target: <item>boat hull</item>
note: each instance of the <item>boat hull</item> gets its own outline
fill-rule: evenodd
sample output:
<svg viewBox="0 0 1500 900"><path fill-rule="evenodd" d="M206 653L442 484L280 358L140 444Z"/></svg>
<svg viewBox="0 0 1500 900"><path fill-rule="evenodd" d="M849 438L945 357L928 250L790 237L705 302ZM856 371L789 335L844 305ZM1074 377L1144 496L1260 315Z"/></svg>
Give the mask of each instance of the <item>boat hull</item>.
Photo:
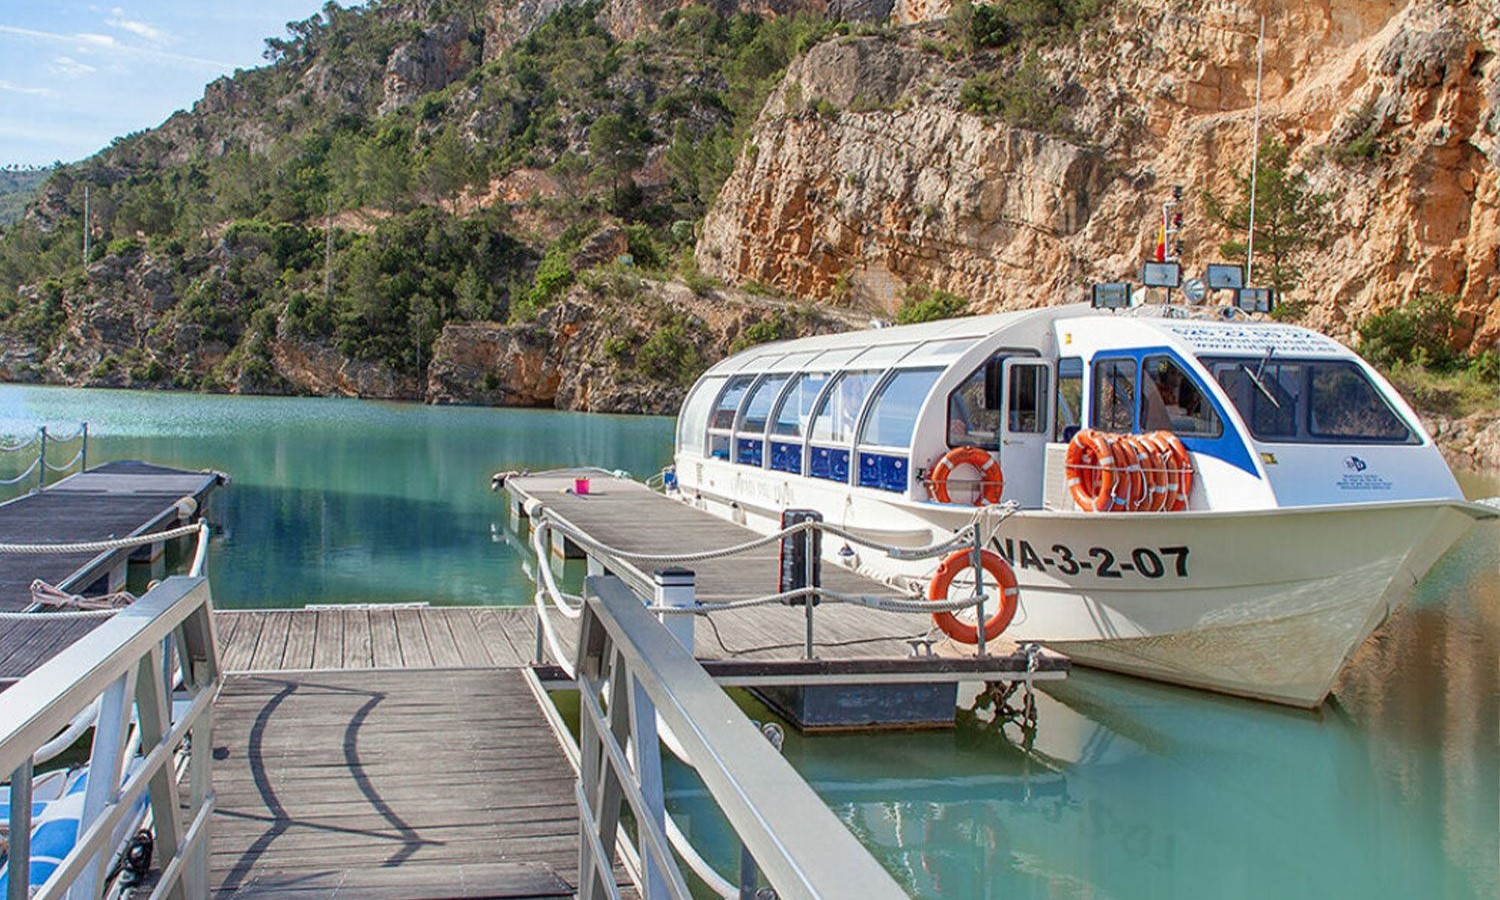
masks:
<svg viewBox="0 0 1500 900"><path fill-rule="evenodd" d="M1012 639L1041 642L1082 664L1188 686L1302 707L1321 705L1346 661L1405 598L1413 586L1477 519L1495 516L1492 509L1460 501L1432 500L1242 511L1106 515L1046 510L1020 511L996 523L989 547L1010 560L1020 586L1019 607L1005 635ZM881 523L880 535L909 546L952 532L969 521L973 511L934 504L890 505L881 510L853 505L841 523L857 531L860 523ZM855 564L863 573L925 585L938 561L898 563L871 551L839 556L837 542L824 543L830 560ZM745 503L732 507L707 504L760 530L775 529L775 519Z"/></svg>

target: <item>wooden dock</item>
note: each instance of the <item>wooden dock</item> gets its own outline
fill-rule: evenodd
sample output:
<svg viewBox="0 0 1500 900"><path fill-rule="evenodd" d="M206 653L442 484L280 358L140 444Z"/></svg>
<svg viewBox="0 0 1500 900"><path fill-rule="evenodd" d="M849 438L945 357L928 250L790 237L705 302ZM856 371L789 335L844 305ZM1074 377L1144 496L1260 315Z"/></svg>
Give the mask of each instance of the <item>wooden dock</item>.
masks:
<svg viewBox="0 0 1500 900"><path fill-rule="evenodd" d="M179 525L176 502L189 496L200 509L205 498L223 479L218 473L190 472L143 463L111 462L70 476L45 488L0 505L0 542L23 544L84 542L162 532ZM37 578L74 594L100 594L123 586L126 563L133 550L57 555L0 555L0 612L16 613L30 606L30 583ZM0 620L0 689L26 674L98 625L100 617L80 617L76 620L38 616L35 622L10 617Z"/></svg>
<svg viewBox="0 0 1500 900"><path fill-rule="evenodd" d="M215 813L211 828L210 880L219 898L284 897L300 898L571 897L575 891L580 820L574 799L575 774L520 670L484 669L354 671L230 676L216 704Z"/></svg>

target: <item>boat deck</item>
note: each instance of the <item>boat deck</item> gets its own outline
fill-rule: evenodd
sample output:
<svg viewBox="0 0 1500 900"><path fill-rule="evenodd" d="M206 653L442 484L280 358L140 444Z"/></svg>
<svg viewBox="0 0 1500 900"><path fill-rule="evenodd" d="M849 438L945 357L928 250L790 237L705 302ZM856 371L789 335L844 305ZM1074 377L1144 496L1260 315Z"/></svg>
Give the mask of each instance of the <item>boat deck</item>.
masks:
<svg viewBox="0 0 1500 900"><path fill-rule="evenodd" d="M200 505L223 478L218 473L185 471L139 462L121 461L106 463L0 505L0 542L23 544L85 542L165 531L179 524L175 504L181 497L191 497ZM73 593L92 594L107 592L112 573L121 572L132 550L52 555L0 555L0 612L17 613L31 605L30 585L36 578ZM94 615L70 620L55 616L37 616L35 622L10 616L0 618L0 688L14 682L96 627L103 619Z"/></svg>
<svg viewBox="0 0 1500 900"><path fill-rule="evenodd" d="M817 606L814 615L814 660L805 659L805 608L777 604L714 613L697 619L694 653L721 682L768 683L767 679L801 680L822 675L883 680L900 675L909 681L970 679L1009 680L1025 675L1027 660L1016 643L1003 637L989 641L987 656L977 657L973 648L944 638L933 643L933 656L913 656L913 641L944 636L933 629L930 616L889 612L849 604L827 603ZM639 482L595 475L588 495L572 493L573 474L548 476L512 475L504 483L517 509L534 500L551 515L601 544L639 554L681 554L734 546L762 536L756 532L650 490ZM774 543L740 554L686 565L696 573L697 598L706 602L732 601L775 593L779 585L779 549ZM904 596L889 585L824 561L823 586L834 592L887 597ZM646 567L611 561L604 565L646 597L652 592L652 577ZM1044 649L1038 657L1037 677L1063 677L1071 664L1065 656ZM571 632L564 631L565 651L572 653Z"/></svg>

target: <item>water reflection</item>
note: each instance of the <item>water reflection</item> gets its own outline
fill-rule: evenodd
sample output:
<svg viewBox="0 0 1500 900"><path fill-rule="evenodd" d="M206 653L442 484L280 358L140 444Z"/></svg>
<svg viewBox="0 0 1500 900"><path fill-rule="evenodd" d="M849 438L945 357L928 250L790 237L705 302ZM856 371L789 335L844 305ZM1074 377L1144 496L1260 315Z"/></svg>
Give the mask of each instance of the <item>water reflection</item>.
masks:
<svg viewBox="0 0 1500 900"><path fill-rule="evenodd" d="M657 471L670 457L671 421L663 418L578 415L539 411L427 406L308 398L258 398L0 386L0 434L29 435L40 424L89 420L91 462L135 457L191 469L214 468L231 474L232 486L216 493L208 512L218 534L208 566L220 607L297 606L307 603L427 601L442 604L525 603L531 592L515 547L493 537L504 533L505 505L487 489L492 472L586 464L646 474Z"/></svg>

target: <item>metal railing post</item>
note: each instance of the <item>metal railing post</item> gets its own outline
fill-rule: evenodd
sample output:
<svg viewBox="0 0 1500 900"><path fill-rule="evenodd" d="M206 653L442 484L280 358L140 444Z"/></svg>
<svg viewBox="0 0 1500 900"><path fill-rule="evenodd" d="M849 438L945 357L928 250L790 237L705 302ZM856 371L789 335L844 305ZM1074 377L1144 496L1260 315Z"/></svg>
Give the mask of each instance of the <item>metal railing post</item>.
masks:
<svg viewBox="0 0 1500 900"><path fill-rule="evenodd" d="M987 655L986 643L987 639L986 631L985 598L983 579L984 572L983 563L983 540L981 530L976 524L973 531L972 564L975 573L977 642L976 655L982 658Z"/></svg>
<svg viewBox="0 0 1500 900"><path fill-rule="evenodd" d="M654 605L682 609L694 608L698 603L696 596L696 574L691 570L675 567L656 570L653 574L655 589ZM659 612L658 618L672 635L691 653L694 649L695 635L694 616L684 613L673 613Z"/></svg>
<svg viewBox="0 0 1500 900"><path fill-rule="evenodd" d="M32 804L33 771L34 765L33 758L29 757L11 775L8 862L8 877L7 900L27 900L30 895L30 840Z"/></svg>
<svg viewBox="0 0 1500 900"><path fill-rule="evenodd" d="M87 471L88 428L88 423L84 421L81 425L82 442L80 452L80 474Z"/></svg>
<svg viewBox="0 0 1500 900"><path fill-rule="evenodd" d="M814 592L805 597L805 638L804 657L809 660L815 659L814 634L814 609L817 600L816 589L820 588L818 559L817 555L821 550L816 536L818 524L810 524L802 535L805 557L805 574L806 586Z"/></svg>
<svg viewBox="0 0 1500 900"><path fill-rule="evenodd" d="M38 491L45 487L46 472L47 470L46 453L48 434L46 425L40 427L38 466Z"/></svg>

